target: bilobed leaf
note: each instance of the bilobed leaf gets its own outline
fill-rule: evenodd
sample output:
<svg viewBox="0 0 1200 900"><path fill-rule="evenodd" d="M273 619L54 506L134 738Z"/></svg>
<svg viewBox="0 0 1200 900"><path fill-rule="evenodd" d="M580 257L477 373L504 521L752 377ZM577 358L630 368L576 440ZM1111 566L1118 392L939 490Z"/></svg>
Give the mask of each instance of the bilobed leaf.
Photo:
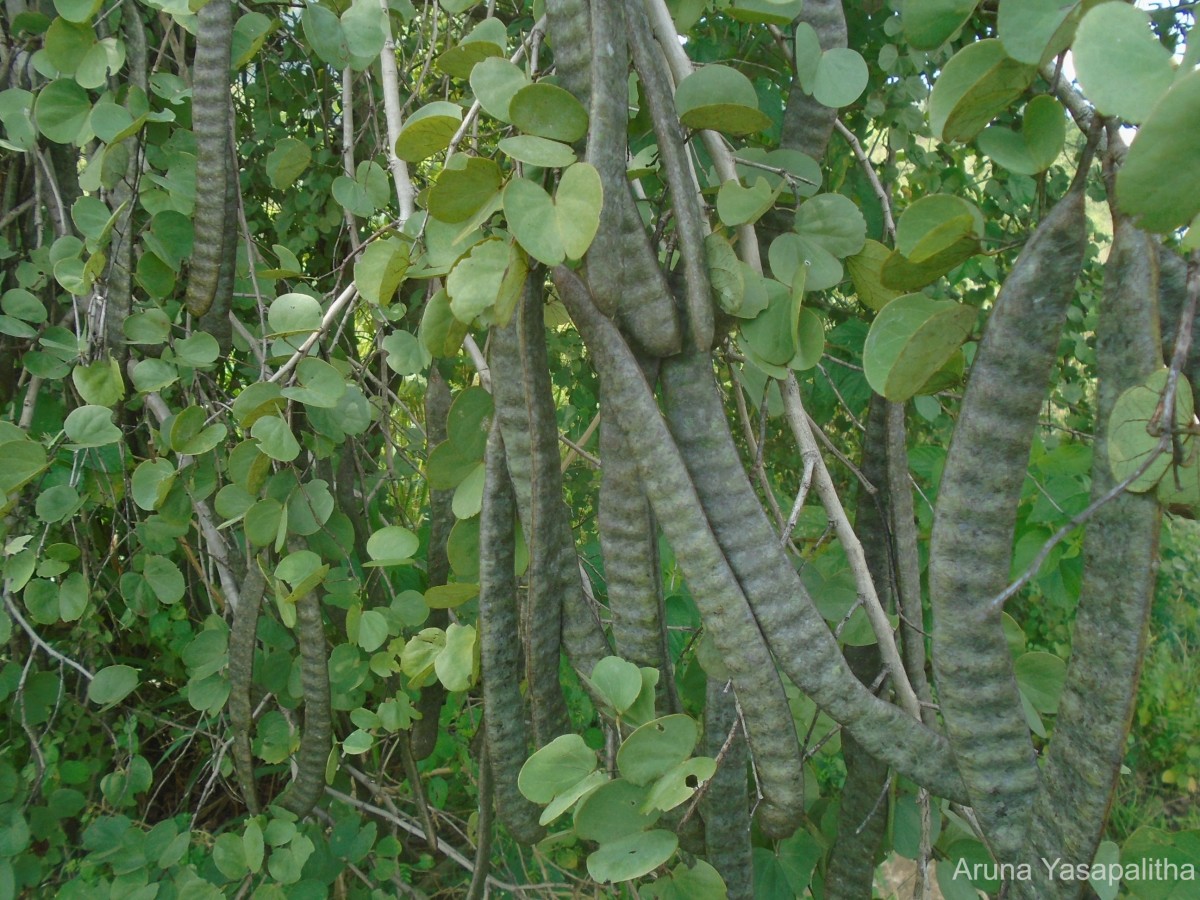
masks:
<svg viewBox="0 0 1200 900"><path fill-rule="evenodd" d="M333 180L332 193L335 200L353 214L362 217L368 217L388 202L389 194L388 178L384 169L372 160L365 160L358 165L353 179L342 174Z"/></svg>
<svg viewBox="0 0 1200 900"><path fill-rule="evenodd" d="M1069 46L1083 5L1077 0L1005 0L998 13L998 31L1005 50L1014 60L1031 65L1040 65Z"/></svg>
<svg viewBox="0 0 1200 900"><path fill-rule="evenodd" d="M647 787L636 785L624 778L619 778L605 784L587 796L575 813L575 832L580 838L605 843L616 841L630 835L639 835L659 818L659 812L655 810L641 811L649 792Z"/></svg>
<svg viewBox="0 0 1200 900"><path fill-rule="evenodd" d="M862 57L856 50L836 47L824 51L818 63L811 90L813 98L823 105L832 108L840 108L850 105L860 96L867 85L869 77L868 67Z"/></svg>
<svg viewBox="0 0 1200 900"><path fill-rule="evenodd" d="M547 804L560 794L568 790L595 771L598 763L595 751L588 748L582 737L576 734L566 734L556 738L533 754L522 766L518 779L518 789L528 800L540 804Z"/></svg>
<svg viewBox="0 0 1200 900"><path fill-rule="evenodd" d="M927 381L958 349L971 332L978 314L976 308L952 301L935 301L921 294L909 294L896 298L883 308L872 324L863 349L864 373L873 390L895 402L903 402L917 393Z"/></svg>
<svg viewBox="0 0 1200 900"><path fill-rule="evenodd" d="M1145 119L1117 176L1117 199L1121 210L1135 219L1140 227L1150 231L1166 233L1190 223L1200 211L1200 145L1193 138L1200 126L1200 69L1180 78Z"/></svg>
<svg viewBox="0 0 1200 900"><path fill-rule="evenodd" d="M281 390L282 396L310 407L335 408L347 388L346 380L340 372L327 362L315 357L306 357L296 366L296 384Z"/></svg>
<svg viewBox="0 0 1200 900"><path fill-rule="evenodd" d="M984 217L974 204L958 196L947 194L931 194L917 200L904 209L897 221L896 236L896 249L908 256L914 255L918 244L935 229L947 222L967 215L971 220L968 230L982 238L984 230Z"/></svg>
<svg viewBox="0 0 1200 900"><path fill-rule="evenodd" d="M297 293L287 293L278 297L272 302L268 312L268 325L274 335L279 336L308 333L320 329L322 313L320 303L309 295Z"/></svg>
<svg viewBox="0 0 1200 900"><path fill-rule="evenodd" d="M72 373L72 380L84 401L89 404L110 407L121 401L125 395L125 389L119 366L110 356L87 365L80 364L76 366Z"/></svg>
<svg viewBox="0 0 1200 900"><path fill-rule="evenodd" d="M617 716L621 715L636 701L641 691L642 683L641 673L636 665L618 657L610 656L600 660L595 666L589 680L598 693L605 698Z"/></svg>
<svg viewBox="0 0 1200 900"><path fill-rule="evenodd" d="M484 111L495 118L510 124L510 104L514 95L523 88L531 84L530 79L521 68L505 59L497 58L488 58L476 63L470 74L470 85Z"/></svg>
<svg viewBox="0 0 1200 900"><path fill-rule="evenodd" d="M1053 654L1041 651L1026 652L1017 658L1015 664L1015 673L1020 690L1039 712L1045 714L1052 714L1056 712L1063 687L1066 671L1066 664L1061 658Z"/></svg>
<svg viewBox="0 0 1200 900"><path fill-rule="evenodd" d="M34 107L34 117L39 131L49 140L62 144L77 142L85 133L92 106L85 90L72 79L60 78L46 85L38 92Z"/></svg>
<svg viewBox="0 0 1200 900"><path fill-rule="evenodd" d="M1175 75L1170 52L1154 35L1148 13L1123 3L1103 3L1091 9L1079 24L1071 49L1078 78L1088 98L1101 113L1118 116L1132 123L1141 123L1172 85Z"/></svg>
<svg viewBox="0 0 1200 900"><path fill-rule="evenodd" d="M600 178L595 168L586 163L577 163L565 169L553 200L540 186L526 179L514 178L504 189L504 210L511 230L523 249L531 256L547 265L557 265L567 258L578 259L585 254L598 229L603 196Z"/></svg>
<svg viewBox="0 0 1200 900"><path fill-rule="evenodd" d="M965 23L976 7L978 0L903 0L900 10L905 39L917 50L936 50Z"/></svg>
<svg viewBox="0 0 1200 900"><path fill-rule="evenodd" d="M423 370L430 362L431 356L414 335L404 330L396 330L384 338L381 347L387 353L386 362L389 368L402 376L413 375Z"/></svg>
<svg viewBox="0 0 1200 900"><path fill-rule="evenodd" d="M308 144L293 137L286 137L279 140L266 158L265 164L268 177L273 187L279 190L284 190L291 186L308 167L312 158L312 151Z"/></svg>
<svg viewBox="0 0 1200 900"><path fill-rule="evenodd" d="M1064 110L1056 100L1048 95L1038 95L1026 106L1022 128L1019 133L1001 126L990 126L980 133L978 140L979 148L995 162L1018 174L1033 175L1045 170L1058 158L1065 142L1066 126Z"/></svg>
<svg viewBox="0 0 1200 900"><path fill-rule="evenodd" d="M642 877L667 861L674 853L678 846L678 838L672 831L655 830L639 834L633 834L604 845L587 857L588 874L595 880L601 882L618 882Z"/></svg>
<svg viewBox="0 0 1200 900"><path fill-rule="evenodd" d="M361 71L369 67L377 59L384 48L387 25L382 7L374 0L354 0L340 17L341 30L350 56L349 67L356 71Z"/></svg>
<svg viewBox="0 0 1200 900"><path fill-rule="evenodd" d="M969 141L998 114L1010 106L1032 82L1037 72L1036 67L1020 63L1007 56L998 40L987 39L969 44L956 53L939 74L929 100L930 127L935 136L947 141Z"/></svg>
<svg viewBox="0 0 1200 900"><path fill-rule="evenodd" d="M683 79L676 88L675 101L677 111L684 125L693 129L709 129L732 134L748 134L762 130L770 126L770 119L758 107L757 95L750 80L739 71L723 65L706 65Z"/></svg>
<svg viewBox="0 0 1200 900"><path fill-rule="evenodd" d="M397 140L395 150L398 157L407 162L419 162L436 153L446 149L462 121L462 109L456 104L446 101L435 101L422 107L413 114L404 125Z"/></svg>
<svg viewBox="0 0 1200 900"><path fill-rule="evenodd" d="M859 253L847 258L845 264L854 285L858 301L871 310L878 311L900 293L882 284L881 273L884 262L892 252L879 241L867 240Z"/></svg>
<svg viewBox="0 0 1200 900"><path fill-rule="evenodd" d="M802 300L802 291L799 296L776 282L769 282L767 287L768 305L756 318L742 322L741 328L744 339L753 349L756 356L769 363L783 367L796 355L798 340L799 318Z"/></svg>
<svg viewBox="0 0 1200 900"><path fill-rule="evenodd" d="M123 433L112 421L112 411L104 406L86 405L73 410L67 416L63 426L66 436L72 443L73 448L79 449L102 446L120 441Z"/></svg>
<svg viewBox="0 0 1200 900"><path fill-rule="evenodd" d="M367 541L366 550L372 561L367 566L390 566L410 563L419 546L419 540L413 532L402 526L387 526L374 532Z"/></svg>
<svg viewBox="0 0 1200 900"><path fill-rule="evenodd" d="M507 40L507 35L503 20L497 17L489 17L480 22L459 44L442 53L436 60L437 67L447 74L460 79L466 79L472 74L475 66L487 58L504 56Z"/></svg>
<svg viewBox="0 0 1200 900"><path fill-rule="evenodd" d="M1156 371L1140 384L1123 391L1114 404L1108 427L1108 444L1109 462L1114 477L1119 483L1133 475L1156 451L1160 442L1159 429L1172 428L1182 431L1191 424L1194 412L1192 392L1185 376L1179 377L1175 401L1175 418L1173 424L1159 410L1169 371L1163 368ZM1157 456L1149 466L1128 488L1132 493L1150 491L1167 471L1172 461L1172 453L1168 451ZM1181 450L1191 447L1191 435L1185 432L1175 439Z"/></svg>
<svg viewBox="0 0 1200 900"><path fill-rule="evenodd" d="M447 626L444 646L435 659L434 668L439 680L448 691L465 691L471 686L477 668L476 661L476 631L473 626L452 623Z"/></svg>
<svg viewBox="0 0 1200 900"><path fill-rule="evenodd" d="M4 465L0 467L0 493L8 494L14 492L44 471L47 465L46 451L39 442L22 439L0 442L0 456L4 461Z"/></svg>
<svg viewBox="0 0 1200 900"><path fill-rule="evenodd" d="M88 685L88 697L92 702L102 706L120 702L138 686L138 671L127 665L112 665L99 670Z"/></svg>
<svg viewBox="0 0 1200 900"><path fill-rule="evenodd" d="M156 460L143 460L134 471L131 480L133 500L138 507L147 511L157 509L165 499L175 478L176 470L174 466L169 460L160 458Z"/></svg>
<svg viewBox="0 0 1200 900"><path fill-rule="evenodd" d="M624 778L637 785L645 785L658 778L690 756L699 737L699 729L695 720L685 714L665 716L651 721L635 730L623 743L617 755L618 768Z"/></svg>
<svg viewBox="0 0 1200 900"><path fill-rule="evenodd" d="M841 194L827 193L817 195L805 201L797 211L794 229L802 237L821 247L837 258L857 254L865 244L866 224L861 212L851 199Z"/></svg>
<svg viewBox="0 0 1200 900"><path fill-rule="evenodd" d="M500 292L500 287L510 260L510 249L507 242L493 237L476 245L452 269L446 281L446 291L450 299L450 308L457 319L465 324L471 324L480 314L493 307Z"/></svg>
<svg viewBox="0 0 1200 900"><path fill-rule="evenodd" d="M347 67L351 60L351 53L339 18L332 10L317 3L308 3L301 16L301 23L306 40L320 59L339 71Z"/></svg>
<svg viewBox="0 0 1200 900"><path fill-rule="evenodd" d="M724 182L719 189L717 197L717 209L719 218L723 224L732 227L757 221L774 204L775 194L766 178L759 176L750 188L742 187L740 183L734 180Z"/></svg>
<svg viewBox="0 0 1200 900"><path fill-rule="evenodd" d="M265 454L273 459L283 462L291 462L299 455L300 447L286 421L279 416L267 415L257 420L251 429L251 435L259 441L259 449Z"/></svg>
<svg viewBox="0 0 1200 900"><path fill-rule="evenodd" d="M562 88L547 82L539 82L524 86L515 92L509 102L508 115L513 125L524 133L571 144L587 134L588 114L580 102L569 92Z"/></svg>
<svg viewBox="0 0 1200 900"><path fill-rule="evenodd" d="M445 222L454 223L464 222L485 206L500 189L501 175L499 168L494 161L482 157L455 156L439 175L436 184L429 190L428 205L430 214Z"/></svg>
<svg viewBox="0 0 1200 900"><path fill-rule="evenodd" d="M700 786L711 778L716 770L716 760L706 757L694 757L684 761L663 774L651 787L643 806L646 811L653 810L668 811L689 800Z"/></svg>
<svg viewBox="0 0 1200 900"><path fill-rule="evenodd" d="M366 247L354 266L354 278L356 290L369 302L383 306L390 305L409 268L409 245L394 237L372 243Z"/></svg>

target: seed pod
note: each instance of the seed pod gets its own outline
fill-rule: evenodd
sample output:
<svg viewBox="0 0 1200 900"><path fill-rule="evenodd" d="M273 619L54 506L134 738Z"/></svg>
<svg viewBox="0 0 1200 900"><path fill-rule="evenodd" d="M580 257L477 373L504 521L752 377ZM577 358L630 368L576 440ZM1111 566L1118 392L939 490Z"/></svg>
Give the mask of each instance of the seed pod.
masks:
<svg viewBox="0 0 1200 900"><path fill-rule="evenodd" d="M944 738L920 724L901 709L873 695L851 674L829 629L787 557L747 477L731 435L713 377L710 354L689 353L664 361L660 372L669 426L715 535L750 605L776 660L788 677L863 745L869 752L942 797L965 798Z"/></svg>
<svg viewBox="0 0 1200 900"><path fill-rule="evenodd" d="M635 343L653 356L667 356L679 351L682 338L675 304L632 197L626 171L628 151L628 88L629 62L625 35L625 19L622 3L591 3L592 33L606 36L593 45L591 99L586 159L598 170L604 192L600 226L586 256L588 280L597 303L607 315L615 317Z"/></svg>
<svg viewBox="0 0 1200 900"><path fill-rule="evenodd" d="M755 698L744 714L763 798L759 821L767 834L780 838L792 832L803 814L802 771L795 728L782 684L751 609L712 531L684 462L657 408L640 366L614 326L592 303L584 285L567 268L556 268L554 281L588 347L605 386L616 424L626 436L626 446L636 450L641 479L656 515L680 563L709 634L728 665L738 694Z"/></svg>
<svg viewBox="0 0 1200 900"><path fill-rule="evenodd" d="M328 668L329 654L325 637L320 599L317 590L308 590L296 600L296 634L299 646L301 687L304 698L304 724L300 747L296 756L296 775L276 804L301 818L308 816L324 793L326 766L332 741L332 722Z"/></svg>
<svg viewBox="0 0 1200 900"><path fill-rule="evenodd" d="M194 317L202 317L213 305L221 278L222 253L226 245L226 232L233 224L226 219L228 182L233 175L228 131L231 112L229 73L231 63L232 5L228 0L210 0L197 12L197 41L193 72L193 127L197 144L197 183L204 188L197 191L194 218L194 246L185 301L188 309Z"/></svg>
<svg viewBox="0 0 1200 900"><path fill-rule="evenodd" d="M748 751L744 735L737 733L718 763L718 768L708 783L701 807L705 830L706 859L719 872L727 887L729 900L753 900L754 886L747 775ZM707 756L717 758L737 723L737 703L732 689L726 690L726 684L710 676L707 681L704 721L704 751Z"/></svg>
<svg viewBox="0 0 1200 900"><path fill-rule="evenodd" d="M455 521L452 507L453 491L430 489L430 530L427 560L427 583L429 587L447 584L449 572L447 549L448 538ZM434 749L439 732L440 714L446 695L444 686L436 678L432 683L422 687L416 706L422 717L413 723L411 735L411 748L414 759L419 761L428 757ZM425 398L426 441L428 450L447 439L447 418L451 402L448 386L436 366L431 367ZM445 628L449 620L445 609L432 609L427 624L431 627Z"/></svg>
<svg viewBox="0 0 1200 900"><path fill-rule="evenodd" d="M544 829L537 823L541 811L518 790L518 774L530 750L519 686L521 679L521 645L517 636L518 611L514 570L515 542L515 502L498 423L493 423L487 444L485 478L480 525L480 557L479 638L485 736L492 775L496 815L516 840L530 845L541 839Z"/></svg>
<svg viewBox="0 0 1200 900"><path fill-rule="evenodd" d="M591 82L590 65L592 40L587 0L546 0L547 33L554 52L555 70L560 83L586 106L588 102Z"/></svg>
<svg viewBox="0 0 1200 900"><path fill-rule="evenodd" d="M1099 510L1086 525L1082 587L1074 626L1071 657L1037 797L1030 832L1028 858L1093 859L1099 843L1125 750L1154 590L1160 510L1153 494L1124 492ZM1114 241L1107 261L1097 334L1097 371L1099 379L1092 475L1092 500L1103 496L1115 483L1108 461L1106 429L1116 398L1163 366L1156 310L1146 299L1157 295L1159 288L1154 239L1114 210ZM1051 883L1042 869L1024 890L1040 897L1078 897L1078 883Z"/></svg>
<svg viewBox="0 0 1200 900"><path fill-rule="evenodd" d="M230 692L228 702L230 720L233 733L232 754L237 779L247 808L253 816L261 811L253 772L254 768L251 749L253 661L259 612L266 584L265 577L256 559L252 557L247 562L247 573L242 585L239 605L235 610L229 642L229 664Z"/></svg>
<svg viewBox="0 0 1200 900"><path fill-rule="evenodd" d="M1015 678L1012 658L1002 629L1001 610L990 602L1008 583L1016 517L1033 437L1066 314L1082 264L1086 241L1084 198L1088 153L1070 190L1037 227L1000 290L974 361L940 484L930 548L929 581L934 620L934 665L942 711L955 757L993 854L1000 862L1014 862L1020 852L1038 779L1038 769Z"/></svg>

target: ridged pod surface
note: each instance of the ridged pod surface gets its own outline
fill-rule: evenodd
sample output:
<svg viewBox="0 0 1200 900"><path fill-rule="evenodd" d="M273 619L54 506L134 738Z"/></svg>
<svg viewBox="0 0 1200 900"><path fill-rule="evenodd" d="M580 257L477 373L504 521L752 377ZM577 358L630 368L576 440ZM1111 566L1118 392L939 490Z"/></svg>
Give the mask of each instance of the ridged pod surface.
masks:
<svg viewBox="0 0 1200 900"><path fill-rule="evenodd" d="M231 751L236 775L246 807L253 816L261 811L254 774L251 738L253 726L252 705L253 661L259 612L266 585L265 577L256 559L252 557L247 564L247 572L241 587L240 602L235 612L229 640L229 664L230 691L228 705L233 738Z"/></svg>
<svg viewBox="0 0 1200 900"><path fill-rule="evenodd" d="M453 491L430 489L430 519L427 564L427 587L446 585L449 574L447 543L455 518L452 508ZM413 758L418 761L427 758L435 747L439 732L440 714L446 694L444 686L436 678L433 683L423 686L416 707L422 717L413 724L410 740ZM431 367L424 401L425 411L426 445L429 450L447 439L447 419L451 402L451 395L445 380L435 365ZM449 620L447 610L432 609L426 624L430 627L445 628Z"/></svg>
<svg viewBox="0 0 1200 900"><path fill-rule="evenodd" d="M747 780L748 750L744 735L737 733L707 787L701 808L704 824L706 858L721 875L728 889L728 900L754 900L753 865ZM736 696L731 688L727 689L723 682L710 676L707 680L704 722L704 754L715 759L738 721Z"/></svg>
<svg viewBox="0 0 1200 900"><path fill-rule="evenodd" d="M1154 589L1161 513L1153 493L1123 493L1100 509L1086 525L1082 587L1073 632L1072 653L1034 811L1028 857L1091 861L1101 840L1126 745L1126 737L1134 708ZM1154 239L1114 210L1114 241L1107 261L1096 341L1098 388L1091 497L1094 501L1115 486L1107 452L1107 424L1117 397L1162 366L1157 308L1158 270ZM1080 882L1051 882L1042 867L1032 883L1018 885L1018 895L1043 898L1072 898L1080 896Z"/></svg>
<svg viewBox="0 0 1200 900"><path fill-rule="evenodd" d="M229 124L231 113L231 97L229 77L233 21L231 0L210 0L197 13L196 51L193 68L193 128L197 146L196 154L197 184L204 188L197 191L194 215L194 248L190 265L185 304L193 316L201 317L213 306L219 288L225 286L221 274L222 261L232 223L227 220L228 181L232 176L232 160L229 145Z"/></svg>
<svg viewBox="0 0 1200 900"><path fill-rule="evenodd" d="M296 633L300 655L301 688L304 699L304 720L300 746L296 756L296 771L292 781L276 803L302 819L311 812L324 793L326 765L331 748L332 734L331 694L328 669L329 655L325 634L319 592L314 589L303 594L296 601Z"/></svg>
<svg viewBox="0 0 1200 900"><path fill-rule="evenodd" d="M599 228L586 257L588 281L597 304L607 315L615 316L634 343L653 356L667 356L679 351L682 337L674 301L635 204L627 177L629 62L622 3L594 3L591 8L593 33L599 36L593 45L591 99L586 157L600 175L604 196Z"/></svg>
<svg viewBox="0 0 1200 900"><path fill-rule="evenodd" d="M518 609L514 571L515 551L515 503L499 427L494 423L488 440L485 463L485 481L480 526L479 641L485 736L493 779L493 793L497 817L515 839L528 845L540 840L545 831L538 823L539 809L518 791L518 773L530 750L520 689L521 673L521 646L518 636Z"/></svg>
<svg viewBox="0 0 1200 900"><path fill-rule="evenodd" d="M545 7L548 34L554 53L555 71L562 86L576 96L587 107L591 82L590 64L591 60L591 34L589 4L588 0L546 0Z"/></svg>
<svg viewBox="0 0 1200 900"><path fill-rule="evenodd" d="M709 522L764 635L785 674L876 757L884 760L940 796L962 800L966 793L955 772L946 740L895 706L873 695L852 676L830 631L782 548L745 472L732 438L714 379L710 354L688 353L662 362L661 379L671 434L682 455Z"/></svg>
<svg viewBox="0 0 1200 900"><path fill-rule="evenodd" d="M1071 188L1037 227L1000 290L975 357L940 484L931 539L929 582L934 621L934 667L942 712L955 758L994 856L998 861L1015 863L1021 853L1039 774L998 606L989 602L1008 585L1016 517L1033 438L1066 315L1082 263L1087 236L1084 204L1085 161Z"/></svg>
<svg viewBox="0 0 1200 900"><path fill-rule="evenodd" d="M802 774L796 732L783 687L758 624L710 526L685 465L660 413L640 366L612 322L595 307L582 282L569 270L559 266L554 273L559 292L591 353L594 364L604 382L610 409L616 413L616 424L637 456L640 475L656 516L677 557L709 635L728 666L738 693L754 700L744 711L748 735L764 799L758 815L764 832L777 838L792 833L803 815Z"/></svg>

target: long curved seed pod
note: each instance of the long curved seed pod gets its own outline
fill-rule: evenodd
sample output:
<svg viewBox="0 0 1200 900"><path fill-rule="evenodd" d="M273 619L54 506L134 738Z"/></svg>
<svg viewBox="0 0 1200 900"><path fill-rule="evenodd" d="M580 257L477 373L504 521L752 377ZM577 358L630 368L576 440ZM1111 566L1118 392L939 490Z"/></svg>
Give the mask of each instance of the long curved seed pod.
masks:
<svg viewBox="0 0 1200 900"><path fill-rule="evenodd" d="M449 572L447 541L455 520L452 508L453 491L430 489L430 529L427 559L427 582L429 587L447 584ZM421 760L429 756L435 747L439 732L439 720L446 693L440 681L435 679L433 683L422 687L416 706L422 717L413 724L411 735L411 748L414 759ZM447 439L447 418L451 402L450 390L437 367L432 366L430 372L424 403L427 446L430 449ZM447 610L436 609L430 611L429 626L445 628L448 621Z"/></svg>
<svg viewBox="0 0 1200 900"><path fill-rule="evenodd" d="M253 770L253 759L251 750L253 661L259 612L266 585L265 577L256 559L252 557L248 561L239 604L236 608L229 640L229 665L230 691L228 703L230 720L233 733L232 756L237 779L247 808L253 816L261 811Z"/></svg>
<svg viewBox="0 0 1200 900"><path fill-rule="evenodd" d="M133 134L125 140L129 155L124 179L115 185L112 192L112 207L120 212L113 230L111 259L107 280L108 289L105 313L105 341L110 351L121 363L127 355L123 327L132 309L132 275L135 264L133 218L136 205L136 192L141 173L141 152L139 136ZM148 61L145 29L139 6L134 0L123 0L122 25L127 53L127 78L129 83L147 91Z"/></svg>
<svg viewBox="0 0 1200 900"><path fill-rule="evenodd" d="M225 245L227 184L231 167L228 126L231 104L229 76L233 24L231 0L210 0L197 12L197 41L193 72L193 128L197 143L197 183L204 188L197 191L194 218L194 249L191 262L185 304L193 316L202 317L213 304L219 284L223 249Z"/></svg>
<svg viewBox="0 0 1200 900"><path fill-rule="evenodd" d="M825 886L827 900L852 900L871 895L875 870L887 822L887 806L884 795L888 788L888 767L869 755L849 734L842 736L842 753L846 768L846 779L842 790L837 829L827 870ZM894 593L886 495L882 490L874 495L859 491L854 529L861 540L868 568L886 608L890 607ZM869 483L882 486L887 479L888 459L887 426L887 400L874 394L870 401L860 470ZM851 670L861 683L871 685L883 669L878 645L845 647L844 655Z"/></svg>
<svg viewBox="0 0 1200 900"><path fill-rule="evenodd" d="M331 695L328 668L329 654L325 637L320 598L318 590L309 590L296 600L296 630L300 654L301 685L304 698L304 726L296 761L297 770L294 778L277 802L279 806L302 818L312 811L324 792L326 766L330 751L332 735Z"/></svg>
<svg viewBox="0 0 1200 900"><path fill-rule="evenodd" d="M1001 288L974 361L940 485L931 540L929 582L934 621L934 666L942 712L954 754L993 855L999 862L1015 862L1022 848L1039 773L1015 678L1012 657L1002 630L1001 610L989 602L1008 584L1014 527L1033 436L1085 248L1084 186L1091 152L1087 152L1070 190L1037 227Z"/></svg>
<svg viewBox="0 0 1200 900"><path fill-rule="evenodd" d="M561 84L587 107L591 86L591 33L588 0L546 0L547 32L554 51L555 70Z"/></svg>
<svg viewBox="0 0 1200 900"><path fill-rule="evenodd" d="M485 481L480 527L479 640L485 735L493 778L494 799L497 816L515 839L529 845L541 839L545 831L538 823L539 809L519 792L517 779L529 751L522 700L519 688L521 677L521 649L518 637L518 611L514 567L515 545L515 507L512 485L505 459L505 449L498 422L494 422L489 435L485 463Z"/></svg>
<svg viewBox="0 0 1200 900"><path fill-rule="evenodd" d="M641 82L657 140L663 176L669 189L686 285L687 333L691 346L706 351L712 347L714 332L713 296L706 263L704 241L708 227L699 198L699 188L692 169L684 136L674 102L674 91L666 63L654 39L641 0L625 0L627 27L635 67Z"/></svg>
<svg viewBox="0 0 1200 900"><path fill-rule="evenodd" d="M798 150L820 162L824 156L837 116L837 110L823 105L810 95L803 92L794 79L784 112L780 143L781 147ZM842 0L806 0L796 23L810 24L818 34L821 50L847 47L847 32Z"/></svg>
<svg viewBox="0 0 1200 900"><path fill-rule="evenodd" d="M622 3L592 3L592 33L603 36L593 44L591 102L586 160L598 170L603 188L603 203L599 228L586 257L588 281L597 304L607 314L616 317L635 343L653 356L667 356L679 351L682 340L675 304L632 197L626 171L628 148L628 85L629 63Z"/></svg>
<svg viewBox="0 0 1200 900"><path fill-rule="evenodd" d="M1173 354L1180 316L1183 310L1187 292L1187 264L1183 257L1173 249L1155 241L1155 252L1157 257L1159 285L1158 290L1160 321L1162 334L1163 358L1170 359ZM1194 336L1182 370L1191 384L1194 401L1200 400L1200 341ZM1193 325L1194 334L1200 335L1200 330Z"/></svg>
<svg viewBox="0 0 1200 900"><path fill-rule="evenodd" d="M228 109L228 125L225 144L226 151L225 190L223 215L224 221L216 286L211 306L200 319L200 329L214 336L223 354L228 352L232 345L232 326L230 315L237 260L238 232L237 228L240 185L235 149L232 143L235 125L233 108L230 102Z"/></svg>
<svg viewBox="0 0 1200 900"><path fill-rule="evenodd" d="M720 681L710 676L707 681L704 721L704 752L708 757L719 758L717 769L707 786L700 808L704 823L707 861L716 868L727 886L729 900L753 900L754 885L747 774L748 750L744 735L733 732L738 721L736 696ZM732 733L733 739L725 746Z"/></svg>
<svg viewBox="0 0 1200 900"><path fill-rule="evenodd" d="M561 505L561 485L548 484L558 473L557 426L545 352L541 302L531 277L508 327L494 330L492 342L493 393L497 419L507 448L511 442L515 452L509 458L509 471L515 485L527 497L523 504L518 501L523 528L530 551L529 587L521 617L521 632L525 641L525 669L533 717L535 742L539 747L570 728L559 676L565 583L561 569L561 535L554 533L554 503ZM547 467L553 467L554 476L548 476Z"/></svg>
<svg viewBox="0 0 1200 900"><path fill-rule="evenodd" d="M1028 858L1092 860L1101 839L1126 744L1125 740L1133 710L1154 590L1160 510L1153 494L1123 493L1096 512L1086 527L1083 550L1085 563L1080 600L1075 620L1070 662L1033 815ZM1146 302L1158 293L1158 274L1153 239L1114 210L1114 241L1105 268L1104 290L1097 332L1097 367L1099 379L1091 497L1096 500L1114 486L1107 450L1107 423L1117 397L1163 365L1155 304ZM1037 869L1037 883L1019 886L1039 897L1079 897L1079 882L1050 882L1043 867Z"/></svg>
<svg viewBox="0 0 1200 900"><path fill-rule="evenodd" d="M661 377L670 429L689 470L705 512L776 659L787 676L874 755L943 798L965 799L966 793L954 767L946 741L899 708L871 694L850 672L833 636L786 555L742 467L714 381L709 354L684 354L663 362Z"/></svg>
<svg viewBox="0 0 1200 900"><path fill-rule="evenodd" d="M619 655L637 665L655 667L662 675L660 685L671 681L664 628L662 582L657 540L658 529L640 480L635 456L625 442L623 432L602 422L600 438L601 470L598 523L614 640ZM615 417L601 381L600 404L606 418Z"/></svg>
<svg viewBox="0 0 1200 900"><path fill-rule="evenodd" d="M739 694L755 699L743 712L763 798L759 819L765 833L778 837L793 832L803 813L802 770L794 724L781 681L751 609L709 525L684 462L658 410L641 369L613 323L596 308L581 281L570 270L560 266L553 272L560 294L591 353L595 365L605 383L616 426L625 433L627 446L636 451L641 479L661 526L676 554L710 636L725 660Z"/></svg>

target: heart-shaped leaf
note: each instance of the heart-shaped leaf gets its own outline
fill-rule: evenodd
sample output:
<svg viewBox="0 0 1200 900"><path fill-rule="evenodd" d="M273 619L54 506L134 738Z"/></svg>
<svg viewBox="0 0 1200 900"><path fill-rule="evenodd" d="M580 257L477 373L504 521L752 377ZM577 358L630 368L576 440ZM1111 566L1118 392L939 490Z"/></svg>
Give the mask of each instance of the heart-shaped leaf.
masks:
<svg viewBox="0 0 1200 900"><path fill-rule="evenodd" d="M578 259L585 254L599 227L600 210L603 200L601 181L595 168L586 163L577 163L564 170L554 200L539 186L528 179L514 178L504 189L504 210L509 226L520 245L531 256L547 265L557 265L567 258Z"/></svg>
<svg viewBox="0 0 1200 900"><path fill-rule="evenodd" d="M757 95L750 80L739 71L723 65L706 65L683 79L676 89L675 102L678 113L684 125L693 129L709 129L732 134L750 134L767 128L772 121L758 107Z"/></svg>
<svg viewBox="0 0 1200 900"><path fill-rule="evenodd" d="M873 390L895 402L903 402L916 394L957 350L970 334L978 314L976 308L951 301L935 301L921 294L908 294L895 299L882 309L872 324L863 349L864 373Z"/></svg>
<svg viewBox="0 0 1200 900"><path fill-rule="evenodd" d="M1010 106L1032 82L1037 72L1037 67L1020 63L1008 57L998 39L988 39L968 44L946 63L935 83L929 101L930 126L933 133L947 141L969 141L998 114Z"/></svg>
<svg viewBox="0 0 1200 900"><path fill-rule="evenodd" d="M987 127L978 137L978 145L993 161L1018 174L1033 175L1045 170L1057 159L1065 143L1066 127L1065 113L1058 101L1048 95L1039 95L1031 100L1025 109L1021 133L998 126Z"/></svg>

